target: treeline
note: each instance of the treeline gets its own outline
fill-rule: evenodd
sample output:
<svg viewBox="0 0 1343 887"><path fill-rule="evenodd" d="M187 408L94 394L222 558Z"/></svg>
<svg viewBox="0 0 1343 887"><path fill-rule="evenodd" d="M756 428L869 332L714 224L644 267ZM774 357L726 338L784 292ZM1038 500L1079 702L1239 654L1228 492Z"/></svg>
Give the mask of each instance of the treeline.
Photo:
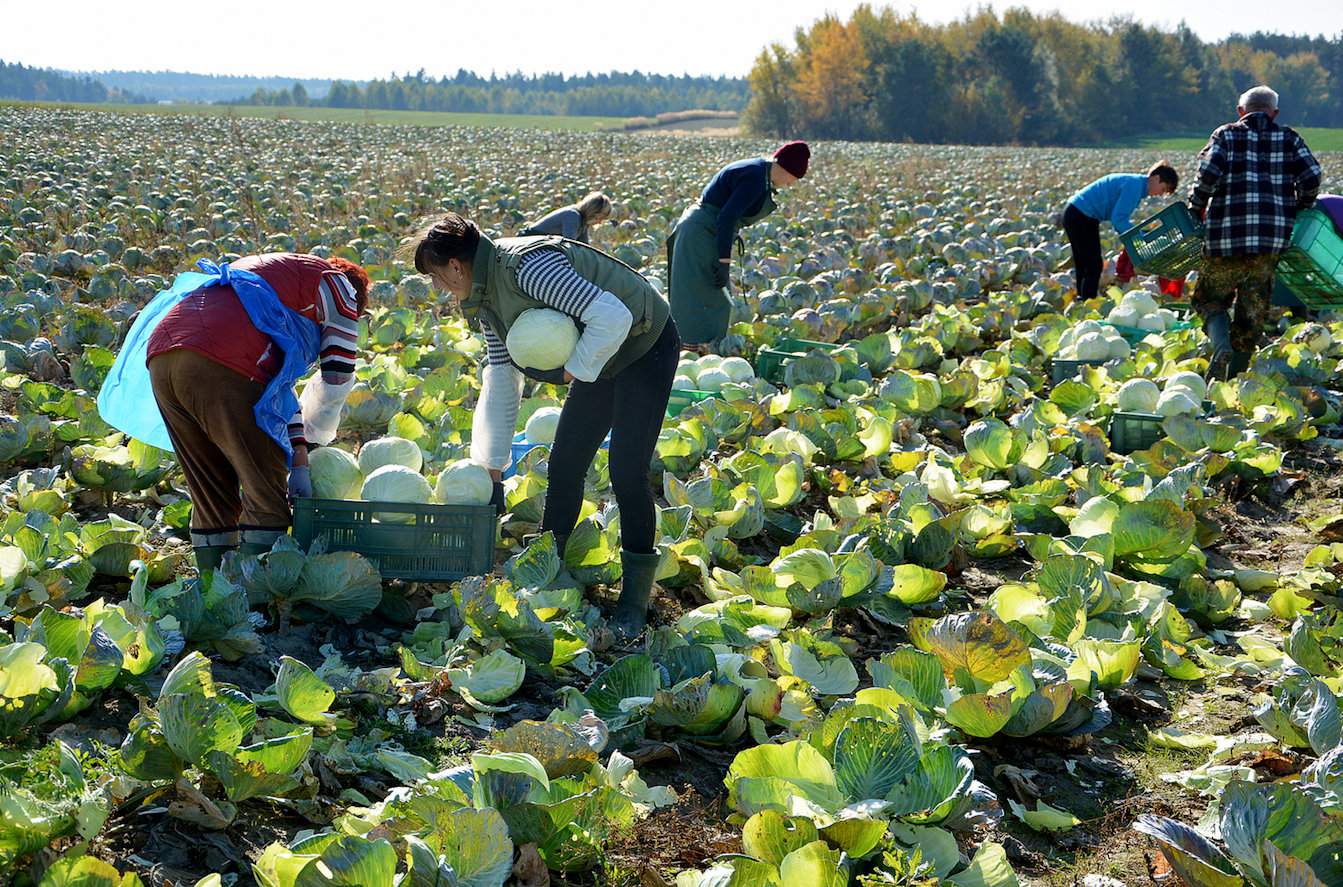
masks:
<svg viewBox="0 0 1343 887"><path fill-rule="evenodd" d="M173 71L96 71L89 74L110 88L145 96L152 100L180 102L212 102L227 101L259 88L270 90L289 89L294 82L300 82L310 96L325 96L330 84L328 79L297 79L290 77L203 74Z"/></svg>
<svg viewBox="0 0 1343 887"><path fill-rule="evenodd" d="M281 90L258 89L250 95L236 99L236 103L271 105L320 105L329 107L547 115L616 116L651 116L664 112L694 109L740 111L750 98L747 82L740 78L657 75L638 72L566 76L558 74L491 76L487 78L461 69L455 76L434 79L421 72L359 84L335 80L324 98L315 98L299 83Z"/></svg>
<svg viewBox="0 0 1343 887"><path fill-rule="evenodd" d="M144 98L136 94L110 88L100 81L88 75L69 75L0 60L0 98L30 101L99 103L104 102L145 102Z"/></svg>
<svg viewBox="0 0 1343 887"><path fill-rule="evenodd" d="M1284 119L1297 126L1343 126L1343 34L1332 39L1258 34L1205 43L1184 25L1170 32L1122 18L1105 24L1081 24L1016 8L1001 14L986 9L944 25L928 24L913 16L862 6L845 22L830 15L797 32L795 47L773 44L760 54L748 78L752 96L743 121L753 132L776 136L958 143L1091 144L1150 134L1204 131L1233 117L1236 97L1249 86L1266 82L1280 93Z"/></svg>

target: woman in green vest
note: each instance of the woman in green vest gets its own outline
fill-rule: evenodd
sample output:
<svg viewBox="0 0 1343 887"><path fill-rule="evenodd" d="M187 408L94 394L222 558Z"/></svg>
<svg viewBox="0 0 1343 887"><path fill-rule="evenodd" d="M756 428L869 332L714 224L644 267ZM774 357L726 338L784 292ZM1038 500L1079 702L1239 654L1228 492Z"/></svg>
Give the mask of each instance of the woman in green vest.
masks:
<svg viewBox="0 0 1343 887"><path fill-rule="evenodd" d="M586 473L601 443L610 432L610 478L620 513L623 579L612 627L624 639L641 633L659 560L655 542L656 511L648 475L678 362L680 341L666 301L640 273L594 247L559 237L520 237L491 240L474 223L451 212L419 235L411 245L415 270L431 277L437 287L452 294L464 315L479 327L488 348L472 432L471 457L489 469L495 481L495 504L503 511L502 472L509 464L524 375L543 381L570 385L549 457L549 480L541 530L554 532L561 553L579 518ZM508 348L509 331L521 313L545 307L568 315L582 331L572 353L560 369L542 370L520 365Z"/></svg>
<svg viewBox="0 0 1343 887"><path fill-rule="evenodd" d="M779 189L791 186L806 175L811 151L805 142L795 140L777 149L772 156L738 161L723 167L711 180L698 201L685 210L668 240L668 286L672 315L685 342L691 345L707 344L723 337L729 327L731 307L729 289L731 250L740 229L768 216L777 207L774 198Z"/></svg>

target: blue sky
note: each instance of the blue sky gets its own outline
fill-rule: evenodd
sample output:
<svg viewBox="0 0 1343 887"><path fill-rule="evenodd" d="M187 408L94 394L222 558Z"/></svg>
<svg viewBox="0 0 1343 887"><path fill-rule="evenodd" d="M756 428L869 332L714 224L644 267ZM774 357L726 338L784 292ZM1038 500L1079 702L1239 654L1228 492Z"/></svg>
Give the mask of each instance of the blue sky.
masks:
<svg viewBox="0 0 1343 887"><path fill-rule="evenodd" d="M217 73L362 79L423 68L434 76L458 70L584 73L588 71L633 70L672 73L744 75L762 46L773 40L789 42L795 29L830 10L846 17L858 0L494 0L418 0L236 0L216 5L177 0L0 0L0 58L32 65L78 70L167 69ZM1127 14L1143 21L1172 27L1182 19L1207 40L1258 29L1292 33L1343 33L1343 3L1338 0L1297 0L1279 7L1254 0L1185 3L1168 0L1018 0L1011 4L1060 13L1079 22ZM935 22L955 18L979 3L953 2L887 3ZM1284 9L1280 20L1267 12Z"/></svg>

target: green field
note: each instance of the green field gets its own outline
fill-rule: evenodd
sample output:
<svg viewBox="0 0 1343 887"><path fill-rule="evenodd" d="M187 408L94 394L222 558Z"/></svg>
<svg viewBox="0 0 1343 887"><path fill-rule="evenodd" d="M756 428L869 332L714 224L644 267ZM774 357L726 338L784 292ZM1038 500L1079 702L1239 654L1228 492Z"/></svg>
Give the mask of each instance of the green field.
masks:
<svg viewBox="0 0 1343 887"><path fill-rule="evenodd" d="M1114 147L1132 147L1168 151L1183 151L1198 152L1207 143L1207 135L1189 134L1184 135L1143 138L1115 145ZM1317 128L1305 127L1298 130L1314 152L1343 152L1343 128Z"/></svg>
<svg viewBox="0 0 1343 887"><path fill-rule="evenodd" d="M170 115L181 114L196 116L237 116L281 120L365 123L424 126L462 126L543 129L590 132L621 129L626 119L611 117L531 115L441 112L316 107L228 105L185 103L161 104L37 103L13 101L0 101L0 106L36 106L114 112Z"/></svg>

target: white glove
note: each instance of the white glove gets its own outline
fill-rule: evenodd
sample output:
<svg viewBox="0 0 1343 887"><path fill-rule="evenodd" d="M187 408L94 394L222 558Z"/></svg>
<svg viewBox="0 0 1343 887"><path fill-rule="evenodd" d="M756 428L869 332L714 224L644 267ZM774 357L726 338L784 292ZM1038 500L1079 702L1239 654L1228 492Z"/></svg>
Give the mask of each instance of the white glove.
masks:
<svg viewBox="0 0 1343 887"><path fill-rule="evenodd" d="M353 374L343 385L332 385L325 382L320 372L306 384L300 398L300 407L304 421L306 439L311 443L327 445L333 441L337 432L344 403L355 382Z"/></svg>

